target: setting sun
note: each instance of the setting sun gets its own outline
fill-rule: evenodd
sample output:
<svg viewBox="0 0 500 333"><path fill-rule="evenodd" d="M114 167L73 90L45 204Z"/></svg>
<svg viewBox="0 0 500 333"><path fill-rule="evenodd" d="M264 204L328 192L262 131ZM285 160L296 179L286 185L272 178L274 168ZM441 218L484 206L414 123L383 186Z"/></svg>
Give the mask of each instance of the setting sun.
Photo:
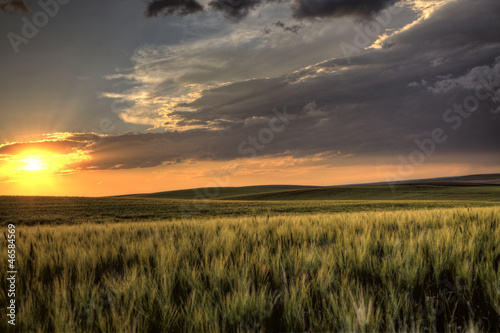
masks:
<svg viewBox="0 0 500 333"><path fill-rule="evenodd" d="M39 157L30 157L32 158L27 158L21 161L26 164L25 165L23 169L22 167L22 170L33 171L39 171L43 169L44 169L44 165L40 159Z"/></svg>
<svg viewBox="0 0 500 333"><path fill-rule="evenodd" d="M31 147L27 149L19 151L14 151L10 154L5 154L0 161L0 180L3 180L5 188L9 184L15 185L19 194L25 195L30 194L39 193L42 188L46 191L59 191L63 178L60 176L65 176L75 174L80 170L82 162L91 160L90 156L83 150L66 153L52 149L38 149Z"/></svg>

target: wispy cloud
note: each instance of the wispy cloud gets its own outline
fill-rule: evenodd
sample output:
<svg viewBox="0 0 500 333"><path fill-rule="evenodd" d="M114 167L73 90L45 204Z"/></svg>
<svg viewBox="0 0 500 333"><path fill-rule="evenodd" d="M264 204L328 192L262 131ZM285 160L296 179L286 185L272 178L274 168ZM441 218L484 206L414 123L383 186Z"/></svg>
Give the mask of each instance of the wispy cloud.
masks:
<svg viewBox="0 0 500 333"><path fill-rule="evenodd" d="M498 102L500 102L500 55L491 66L489 65L477 66L471 69L464 75L456 77L449 77L436 81L433 86L428 88L432 92L436 94L445 93L455 89L475 90L479 87L483 88L494 99Z"/></svg>

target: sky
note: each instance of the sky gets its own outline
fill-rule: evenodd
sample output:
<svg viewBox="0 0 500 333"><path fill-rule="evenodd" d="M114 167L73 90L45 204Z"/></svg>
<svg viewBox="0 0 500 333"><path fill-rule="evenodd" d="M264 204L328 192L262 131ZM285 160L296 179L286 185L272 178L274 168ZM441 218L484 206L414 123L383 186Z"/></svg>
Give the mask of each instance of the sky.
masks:
<svg viewBox="0 0 500 333"><path fill-rule="evenodd" d="M278 184L311 185L336 185L500 172L500 0L165 0L84 0L0 0L0 195L46 195L97 196L164 191L184 188Z"/></svg>

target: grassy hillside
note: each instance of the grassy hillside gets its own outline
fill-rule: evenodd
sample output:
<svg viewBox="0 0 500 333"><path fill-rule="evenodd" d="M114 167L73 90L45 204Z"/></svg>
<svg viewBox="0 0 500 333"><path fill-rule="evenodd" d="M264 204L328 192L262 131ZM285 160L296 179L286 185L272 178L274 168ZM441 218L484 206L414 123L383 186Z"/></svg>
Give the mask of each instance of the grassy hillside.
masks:
<svg viewBox="0 0 500 333"><path fill-rule="evenodd" d="M242 195L246 195L279 191L283 191L283 188L277 187L263 187L258 186L254 187L230 187L208 188L202 188L181 190L141 194L136 194L121 196L117 197L129 197L152 198L175 199L211 199Z"/></svg>
<svg viewBox="0 0 500 333"><path fill-rule="evenodd" d="M337 187L331 188L303 189L299 190L290 190L266 193L248 194L223 198L227 200L303 200L452 200L500 202L500 186L438 186L416 185L399 185L394 187L384 186Z"/></svg>
<svg viewBox="0 0 500 333"><path fill-rule="evenodd" d="M482 201L500 201L500 186L490 185L486 186L434 185L397 185L393 186L379 185L365 186L327 187L314 188L310 187L301 188L287 187L239 187L205 188L132 195L117 197L126 198L180 199L191 200L208 199L241 200L253 201L258 200L270 200L274 201L281 200L459 200Z"/></svg>
<svg viewBox="0 0 500 333"><path fill-rule="evenodd" d="M140 194L131 194L117 197L164 198L171 199L222 199L255 200L370 200L379 198L383 200L451 200L484 200L488 201L493 200L498 201L500 196L499 184L500 174L484 174L482 175L472 175L464 176L402 181L389 186L385 183L377 183L345 186L327 187L317 186L283 185L206 188L201 188ZM483 189L487 186L493 186L497 188L492 190ZM453 194L454 197L445 197ZM484 197L486 192L489 197Z"/></svg>
<svg viewBox="0 0 500 333"><path fill-rule="evenodd" d="M216 200L191 200L140 198L131 197L117 198L83 198L61 197L0 197L0 225L11 223L19 225L58 224L103 223L150 221L185 219L203 219L215 217L227 217L269 215L283 214L330 213L370 211L414 210L420 209L498 206L499 202L479 201L479 195L469 201L449 200L382 200L374 195L373 200L341 200L337 201L329 200L294 200L272 201ZM492 195L487 193L483 198L491 200ZM371 197L365 193L364 197Z"/></svg>
<svg viewBox="0 0 500 333"><path fill-rule="evenodd" d="M203 219L165 223L134 223L66 225L62 226L16 227L17 264L17 331L83 332L231 332L246 331L267 332L316 331L351 332L413 332L500 331L500 245L500 207L466 209L298 215L261 217ZM5 270L1 270L0 303L7 304ZM7 251L0 251L0 261L7 263ZM1 320L0 331L7 332L7 320Z"/></svg>

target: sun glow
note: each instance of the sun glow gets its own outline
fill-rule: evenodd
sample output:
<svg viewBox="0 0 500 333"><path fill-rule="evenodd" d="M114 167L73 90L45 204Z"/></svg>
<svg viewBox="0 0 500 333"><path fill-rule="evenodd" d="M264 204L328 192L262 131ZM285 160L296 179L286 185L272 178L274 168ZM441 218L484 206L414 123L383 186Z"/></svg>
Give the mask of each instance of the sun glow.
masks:
<svg viewBox="0 0 500 333"><path fill-rule="evenodd" d="M21 155L14 158L14 163L16 159L19 166L18 170L21 172L31 172L49 174L73 173L79 169L79 163L85 161L90 160L90 156L82 152L65 154L54 154L45 152L41 153L25 155Z"/></svg>
<svg viewBox="0 0 500 333"><path fill-rule="evenodd" d="M44 165L42 162L40 157L32 157L24 159L20 162L22 162L26 165L20 170L33 171L39 171L44 169Z"/></svg>
<svg viewBox="0 0 500 333"><path fill-rule="evenodd" d="M30 149L16 154L6 155L0 157L0 183L7 182L15 185L18 191L24 195L34 194L38 194L44 189L48 191L55 191L62 183L62 176L74 174L81 170L81 163L91 159L87 151L75 151L64 154L47 150Z"/></svg>
<svg viewBox="0 0 500 333"><path fill-rule="evenodd" d="M46 151L37 151L35 152L27 152L17 155L10 156L4 168L7 168L11 173L20 175L27 178L30 175L45 175L58 174L72 172L75 168L74 164L87 158L84 155L75 153L65 154L56 154Z"/></svg>

